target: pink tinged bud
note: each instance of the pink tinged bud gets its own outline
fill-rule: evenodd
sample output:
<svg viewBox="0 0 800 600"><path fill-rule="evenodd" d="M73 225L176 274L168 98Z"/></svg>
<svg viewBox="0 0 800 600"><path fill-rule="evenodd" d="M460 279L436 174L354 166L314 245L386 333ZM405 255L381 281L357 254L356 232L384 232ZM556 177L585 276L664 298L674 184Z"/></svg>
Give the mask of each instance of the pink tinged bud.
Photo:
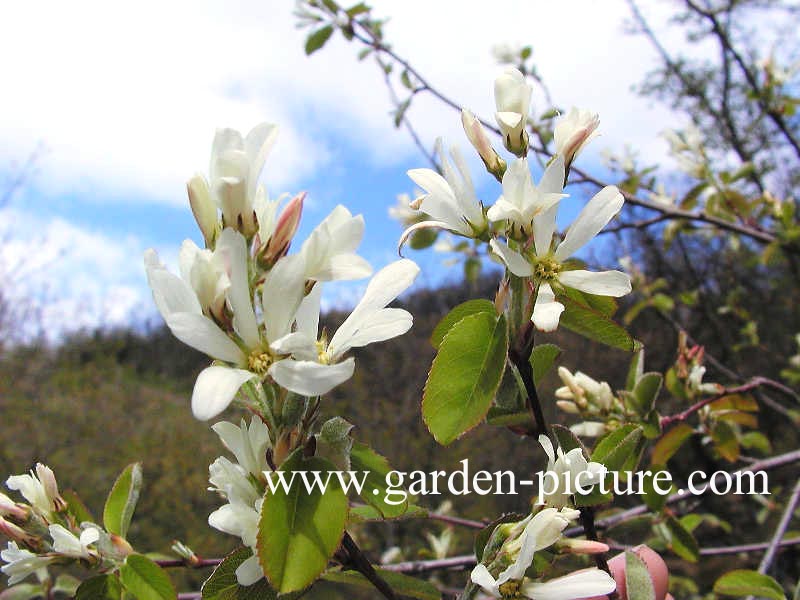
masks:
<svg viewBox="0 0 800 600"><path fill-rule="evenodd" d="M47 466L37 462L36 469L36 474L44 489L46 496L52 503L55 510L59 512L66 508L66 502L60 496L56 479L53 471Z"/></svg>
<svg viewBox="0 0 800 600"><path fill-rule="evenodd" d="M578 539L563 538L559 543L559 547L565 552L573 554L598 554L610 551L608 545L598 541Z"/></svg>
<svg viewBox="0 0 800 600"><path fill-rule="evenodd" d="M14 501L4 494L0 492L0 517L8 516L18 521L25 521L28 516L28 510L24 507L15 503Z"/></svg>
<svg viewBox="0 0 800 600"><path fill-rule="evenodd" d="M0 533L9 539L23 544L30 548L38 547L40 543L39 538L30 534L15 524L1 517L0 518Z"/></svg>
<svg viewBox="0 0 800 600"><path fill-rule="evenodd" d="M480 121L470 112L466 110L462 110L462 123L466 136L481 158L489 171L493 173L501 171L501 160L497 153L492 146Z"/></svg>
<svg viewBox="0 0 800 600"><path fill-rule="evenodd" d="M274 233L268 243L267 250L267 255L275 260L286 253L299 225L301 219L303 204L307 192L301 192L289 202L282 212L275 227Z"/></svg>
<svg viewBox="0 0 800 600"><path fill-rule="evenodd" d="M187 188L191 209L197 224L204 238L206 247L213 248L218 220L217 207L212 198L206 180L200 175L196 175L187 182Z"/></svg>

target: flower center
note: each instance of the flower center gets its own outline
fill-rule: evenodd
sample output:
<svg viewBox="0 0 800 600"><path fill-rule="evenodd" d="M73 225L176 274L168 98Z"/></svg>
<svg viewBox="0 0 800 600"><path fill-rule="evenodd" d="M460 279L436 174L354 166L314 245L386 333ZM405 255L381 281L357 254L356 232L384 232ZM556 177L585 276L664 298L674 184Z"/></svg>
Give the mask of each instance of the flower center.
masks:
<svg viewBox="0 0 800 600"><path fill-rule="evenodd" d="M269 351L259 349L252 351L248 357L248 367L250 371L262 376L266 374L273 361L273 357Z"/></svg>
<svg viewBox="0 0 800 600"><path fill-rule="evenodd" d="M330 364L330 358L327 352L327 342L324 340L320 340L315 343L318 356L318 362L321 364L326 365Z"/></svg>
<svg viewBox="0 0 800 600"><path fill-rule="evenodd" d="M519 590L521 584L517 581L509 581L501 585L500 585L498 589L503 599L507 599L522 598L521 594Z"/></svg>
<svg viewBox="0 0 800 600"><path fill-rule="evenodd" d="M544 281L552 281L556 280L558 275L561 270L561 266L559 262L549 257L545 257L537 260L534 266L534 277L539 280Z"/></svg>

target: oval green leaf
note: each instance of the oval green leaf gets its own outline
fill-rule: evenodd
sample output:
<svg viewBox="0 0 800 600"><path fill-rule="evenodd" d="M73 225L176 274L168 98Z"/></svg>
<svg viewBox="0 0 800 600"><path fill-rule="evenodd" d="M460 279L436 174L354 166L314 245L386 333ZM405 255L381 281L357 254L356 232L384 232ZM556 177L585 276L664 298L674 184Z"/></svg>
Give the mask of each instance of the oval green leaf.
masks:
<svg viewBox="0 0 800 600"><path fill-rule="evenodd" d="M125 561L120 567L120 580L125 589L135 596L139 600L175 600L177 596L174 586L165 571L148 558L139 554L132 554L126 557Z"/></svg>
<svg viewBox="0 0 800 600"><path fill-rule="evenodd" d="M288 491L278 484L274 493L267 489L262 506L257 540L259 561L273 589L282 594L305 589L319 576L338 547L344 531L348 510L347 498L335 474L336 467L328 461L317 457L305 459L297 453L282 465L281 470L287 477ZM318 486L307 489L301 473L313 481L315 470L327 485L324 495ZM278 475L272 472L273 481L277 480Z"/></svg>
<svg viewBox="0 0 800 600"><path fill-rule="evenodd" d="M786 597L780 585L771 577L752 570L734 570L723 575L715 581L713 591L718 594L729 596L741 597L751 595L762 598L782 600Z"/></svg>
<svg viewBox="0 0 800 600"><path fill-rule="evenodd" d="M454 325L466 317L479 313L496 314L495 307L491 301L483 299L473 299L458 305L451 310L436 326L431 336L430 341L434 348L438 349L444 338Z"/></svg>
<svg viewBox="0 0 800 600"><path fill-rule="evenodd" d="M480 312L459 320L444 337L434 360L424 389L422 405L423 420L436 441L443 445L448 445L481 422L487 414L500 383L504 371L508 346L508 334L504 315L497 319L494 313Z"/></svg>
<svg viewBox="0 0 800 600"><path fill-rule="evenodd" d="M125 468L115 482L106 500L103 513L103 521L105 528L108 532L125 538L139 497L142 483L142 471L140 463L132 463Z"/></svg>

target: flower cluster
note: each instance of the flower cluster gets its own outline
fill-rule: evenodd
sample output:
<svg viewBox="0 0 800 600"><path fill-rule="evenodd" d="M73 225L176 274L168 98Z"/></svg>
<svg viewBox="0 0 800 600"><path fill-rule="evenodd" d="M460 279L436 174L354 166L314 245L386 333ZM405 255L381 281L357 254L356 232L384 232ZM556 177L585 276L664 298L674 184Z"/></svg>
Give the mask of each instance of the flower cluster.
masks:
<svg viewBox="0 0 800 600"><path fill-rule="evenodd" d="M579 268L573 257L618 214L624 203L623 195L613 186L604 187L585 205L561 240L555 240L558 205L567 195L564 190L570 167L576 157L597 134L599 119L595 113L574 108L556 124L553 132L555 152L538 183L534 183L528 161L528 120L532 89L521 72L510 66L495 81L496 118L506 149L517 156L507 164L492 147L480 122L468 111L463 112L462 120L466 134L489 171L502 182L502 193L491 207L486 208L478 198L466 165L456 149L451 150L452 163L444 153L442 142L436 143L441 162L441 174L429 169L409 170L409 176L425 192L409 205L431 218L415 222L405 230L400 240L401 247L411 235L425 228L444 230L455 235L488 242L491 256L504 264L510 274L526 282L536 296L529 316L538 329L548 331L556 330L565 305L557 298L567 293L568 288L592 295L618 297L631 292L630 277L617 270L594 272ZM413 222L412 216L404 214L405 223Z"/></svg>
<svg viewBox="0 0 800 600"><path fill-rule="evenodd" d="M371 265L355 252L364 234L364 218L352 215L344 206L337 206L312 232L296 254L287 254L300 220L305 194L294 196L279 213L280 198L271 201L258 178L278 130L272 125L260 124L245 136L227 128L218 131L214 139L208 179L198 174L188 182L190 203L206 246L202 249L187 239L180 250L180 277L169 272L152 249L145 254L146 271L156 304L170 330L179 340L211 357L215 362L198 375L192 396L192 408L196 417L206 421L226 409L244 386L263 383L304 396L320 396L353 376L354 358L345 356L350 349L398 336L409 329L413 320L407 311L385 307L411 285L419 270L410 260L399 260L375 275L358 306L329 341L317 331L323 281L362 279L372 273Z"/></svg>
<svg viewBox="0 0 800 600"><path fill-rule="evenodd" d="M21 494L28 503L19 503L0 492L0 532L9 539L6 548L0 552L0 557L5 563L0 569L8 578L8 584L12 586L34 574L41 583L50 579L46 568L54 563L65 564L79 561L92 565L100 565L106 557L125 552L125 542L109 535L100 526L90 522L78 523L67 511L67 504L60 494L53 470L42 464L38 464L29 474L13 475L6 480L6 487Z"/></svg>
<svg viewBox="0 0 800 600"><path fill-rule="evenodd" d="M502 546L495 561L498 565L510 563L496 577L491 574L490 568L483 564L476 565L471 574L471 581L478 586L491 598L526 598L538 600L556 600L564 598L587 598L613 592L616 587L615 581L606 573L596 568L583 569L546 581L532 580L525 575L532 565L536 553L550 549L584 553L595 553L607 551L608 546L595 542L563 544L562 532L573 521L579 517L579 512L573 509L548 507L509 527L509 534Z"/></svg>

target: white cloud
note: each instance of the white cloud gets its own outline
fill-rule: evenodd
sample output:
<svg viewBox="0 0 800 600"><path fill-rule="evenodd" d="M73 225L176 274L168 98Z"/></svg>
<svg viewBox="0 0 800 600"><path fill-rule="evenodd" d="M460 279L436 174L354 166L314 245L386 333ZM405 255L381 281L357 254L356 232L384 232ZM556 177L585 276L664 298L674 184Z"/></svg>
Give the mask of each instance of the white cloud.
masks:
<svg viewBox="0 0 800 600"><path fill-rule="evenodd" d="M8 83L0 119L1 159L17 158L42 139L49 150L41 166L43 188L50 194L81 193L104 199L115 196L184 204L183 183L192 172L204 171L214 127L223 125L246 129L264 118L281 123L283 134L267 169L266 180L278 190L299 186L305 177L336 159L343 139L361 149L367 160L396 165L416 152L404 132L395 131L387 114L391 106L379 72L371 60L355 61L356 47L338 39L309 59L302 52L304 33L295 29L289 1L243 0L227 3L147 0L133 4L80 0L74 2L12 3L0 27L0 52L15 59L5 62L3 77ZM665 114L628 92L646 70L652 56L643 40L621 34L620 22L626 14L623 3L506 1L493 4L417 1L399 3L380 0L375 11L393 16L387 30L394 46L447 94L486 116L492 115L491 84L497 68L489 52L492 45L507 40L533 43L539 68L560 103L592 106L601 112L606 142L618 148L625 139L649 150ZM423 94L412 111L427 142L444 133L454 142L463 143L456 113Z"/></svg>

